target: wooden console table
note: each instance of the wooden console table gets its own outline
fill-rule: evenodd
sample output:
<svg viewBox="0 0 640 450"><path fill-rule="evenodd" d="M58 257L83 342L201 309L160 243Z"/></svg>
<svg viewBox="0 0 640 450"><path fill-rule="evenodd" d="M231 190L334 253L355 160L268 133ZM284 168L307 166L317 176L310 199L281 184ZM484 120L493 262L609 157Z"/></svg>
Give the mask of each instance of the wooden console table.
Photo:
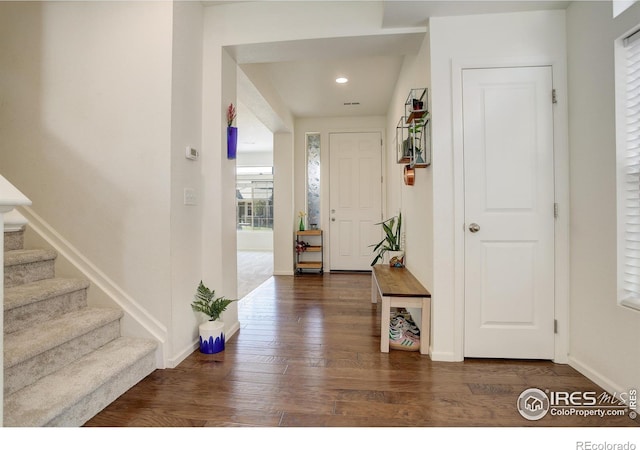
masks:
<svg viewBox="0 0 640 450"><path fill-rule="evenodd" d="M318 270L322 275L323 271L323 234L322 230L314 229L316 230L299 230L295 232L295 239L294 243L296 250L295 266L297 273L301 273L307 269ZM302 237L314 239L316 240L309 245L305 246L301 249L297 248ZM302 255L307 253L316 257L302 260L304 259Z"/></svg>
<svg viewBox="0 0 640 450"><path fill-rule="evenodd" d="M372 286L371 299L372 303L377 303L378 293L382 299L381 332L381 339L380 346L381 352L389 353L389 334L390 312L392 307L412 307L421 309L420 346L420 354L427 354L429 350L431 293L405 268L398 268L380 264L372 267Z"/></svg>

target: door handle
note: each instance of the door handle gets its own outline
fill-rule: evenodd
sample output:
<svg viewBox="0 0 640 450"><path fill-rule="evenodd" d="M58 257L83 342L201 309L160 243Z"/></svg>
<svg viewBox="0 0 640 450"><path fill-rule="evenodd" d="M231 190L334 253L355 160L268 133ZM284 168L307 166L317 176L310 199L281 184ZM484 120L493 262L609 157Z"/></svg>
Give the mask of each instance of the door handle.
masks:
<svg viewBox="0 0 640 450"><path fill-rule="evenodd" d="M479 231L480 230L480 226L479 225L475 223L471 223L469 226L469 231L473 233L475 233Z"/></svg>
<svg viewBox="0 0 640 450"><path fill-rule="evenodd" d="M335 220L335 217L332 217L331 220L333 222L335 222L336 218Z"/></svg>

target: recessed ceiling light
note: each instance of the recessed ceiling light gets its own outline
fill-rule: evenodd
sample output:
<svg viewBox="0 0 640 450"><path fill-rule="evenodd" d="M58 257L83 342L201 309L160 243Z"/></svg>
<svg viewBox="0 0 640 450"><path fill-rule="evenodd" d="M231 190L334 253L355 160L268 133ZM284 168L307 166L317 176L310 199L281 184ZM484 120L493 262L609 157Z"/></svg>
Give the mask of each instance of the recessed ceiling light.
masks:
<svg viewBox="0 0 640 450"><path fill-rule="evenodd" d="M343 84L348 82L348 79L345 77L339 77L335 79L336 83Z"/></svg>

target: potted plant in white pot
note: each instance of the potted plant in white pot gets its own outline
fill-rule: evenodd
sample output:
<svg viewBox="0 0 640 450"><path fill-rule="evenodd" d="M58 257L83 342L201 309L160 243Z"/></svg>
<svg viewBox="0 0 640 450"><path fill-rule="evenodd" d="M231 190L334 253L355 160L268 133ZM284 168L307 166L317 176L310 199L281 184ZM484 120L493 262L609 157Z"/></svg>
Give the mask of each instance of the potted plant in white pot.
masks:
<svg viewBox="0 0 640 450"><path fill-rule="evenodd" d="M375 265L378 261L383 260L385 254L389 253L389 264L393 267L404 267L404 252L401 248L401 236L402 216L401 212L397 217L395 216L376 225L382 225L384 237L379 243L371 245L377 253L371 264L371 266Z"/></svg>
<svg viewBox="0 0 640 450"><path fill-rule="evenodd" d="M201 280L191 305L194 311L205 314L209 319L203 322L199 325L200 345L200 351L203 353L212 354L220 352L225 349L225 341L224 324L220 319L221 315L234 300L221 297L215 298L215 290L208 289Z"/></svg>

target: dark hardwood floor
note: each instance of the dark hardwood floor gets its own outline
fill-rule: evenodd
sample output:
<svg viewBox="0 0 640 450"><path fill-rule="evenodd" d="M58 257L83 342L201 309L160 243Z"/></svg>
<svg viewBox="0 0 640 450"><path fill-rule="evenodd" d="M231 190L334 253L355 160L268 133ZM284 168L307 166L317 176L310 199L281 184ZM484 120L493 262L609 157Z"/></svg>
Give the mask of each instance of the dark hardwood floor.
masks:
<svg viewBox="0 0 640 450"><path fill-rule="evenodd" d="M470 360L455 363L435 362L417 352L390 351L387 355L379 352L379 304L370 303L370 274L332 274L273 277L239 303L241 330L227 342L226 351L215 355L205 355L196 351L174 369L157 370L127 392L87 423L86 427L197 427L220 426L297 427L606 427L637 426L629 417L607 417L547 416L537 421L528 421L521 416L516 407L517 398L523 390L533 387L558 391L603 391L571 367L544 361Z"/></svg>

